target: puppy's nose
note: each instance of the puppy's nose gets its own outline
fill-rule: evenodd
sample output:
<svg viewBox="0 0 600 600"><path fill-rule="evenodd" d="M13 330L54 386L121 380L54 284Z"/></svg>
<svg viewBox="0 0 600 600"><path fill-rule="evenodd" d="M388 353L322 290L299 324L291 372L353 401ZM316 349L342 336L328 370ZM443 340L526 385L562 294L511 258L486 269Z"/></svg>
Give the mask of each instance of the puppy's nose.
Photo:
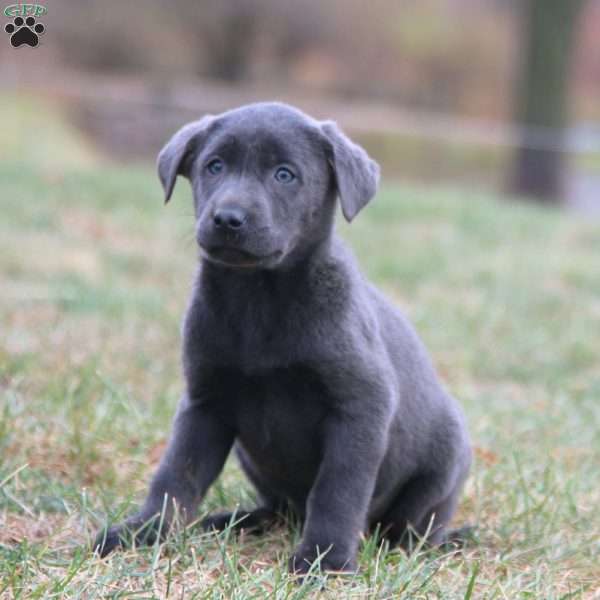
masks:
<svg viewBox="0 0 600 600"><path fill-rule="evenodd" d="M222 208L215 211L213 218L213 222L217 228L225 230L238 230L243 226L246 220L246 215L240 208Z"/></svg>

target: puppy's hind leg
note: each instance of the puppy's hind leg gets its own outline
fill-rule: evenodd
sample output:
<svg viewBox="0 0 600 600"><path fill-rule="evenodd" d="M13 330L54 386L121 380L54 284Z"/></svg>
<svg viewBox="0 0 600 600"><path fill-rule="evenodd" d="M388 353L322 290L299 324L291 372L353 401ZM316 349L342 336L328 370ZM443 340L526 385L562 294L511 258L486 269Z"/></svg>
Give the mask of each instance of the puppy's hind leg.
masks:
<svg viewBox="0 0 600 600"><path fill-rule="evenodd" d="M443 551L455 551L469 545L477 544L477 526L473 524L466 524L451 529L446 527L451 520L456 510L462 486L462 481L455 488L450 495L436 506L432 508L426 516L424 521L420 527L426 531L430 524L432 530L435 523L444 522L445 526L434 538L428 537L428 542L437 546Z"/></svg>
<svg viewBox="0 0 600 600"><path fill-rule="evenodd" d="M251 511L243 510L232 512L215 513L202 520L201 527L205 530L224 531L229 525L236 532L244 530L254 534L261 534L266 532L270 527L284 522L283 515L288 511L287 502L275 493L263 479L253 466L250 458L240 445L236 443L235 450L241 466L246 475L257 491L260 499L260 506Z"/></svg>
<svg viewBox="0 0 600 600"><path fill-rule="evenodd" d="M383 535L389 540L392 545L399 545L410 552L418 544L420 539L426 538L427 544L436 545L445 542L446 528L455 510L461 486L456 486L449 492L438 476L430 475L422 475L414 478L405 484L386 514L380 519Z"/></svg>
<svg viewBox="0 0 600 600"><path fill-rule="evenodd" d="M251 511L246 511L242 510L233 512L214 513L202 520L201 525L202 529L206 530L223 531L228 527L237 532L243 530L258 535L264 533L273 525L282 520L278 513L266 507L261 507Z"/></svg>

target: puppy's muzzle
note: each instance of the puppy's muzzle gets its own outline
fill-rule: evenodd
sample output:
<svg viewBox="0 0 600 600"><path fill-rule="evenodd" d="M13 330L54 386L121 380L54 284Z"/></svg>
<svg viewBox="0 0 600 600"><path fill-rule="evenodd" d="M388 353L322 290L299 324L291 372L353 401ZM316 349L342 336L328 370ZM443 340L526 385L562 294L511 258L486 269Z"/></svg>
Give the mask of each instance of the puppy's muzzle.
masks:
<svg viewBox="0 0 600 600"><path fill-rule="evenodd" d="M247 221L247 215L241 208L235 207L231 207L227 208L220 208L216 210L213 216L213 224L216 229L222 232L233 231L238 232L243 229Z"/></svg>

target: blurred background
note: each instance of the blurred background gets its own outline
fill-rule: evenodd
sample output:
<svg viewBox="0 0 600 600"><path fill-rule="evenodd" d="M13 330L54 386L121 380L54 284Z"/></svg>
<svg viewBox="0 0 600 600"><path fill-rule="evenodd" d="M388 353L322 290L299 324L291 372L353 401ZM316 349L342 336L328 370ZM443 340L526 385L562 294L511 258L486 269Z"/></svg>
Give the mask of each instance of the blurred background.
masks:
<svg viewBox="0 0 600 600"><path fill-rule="evenodd" d="M129 0L47 0L47 14L38 19L47 27L37 48L10 46L7 33L0 46L0 107L4 113L0 159L30 159L56 167L61 142L50 116L57 113L80 135L77 151L64 160L82 162L92 155L116 162L152 160L167 137L186 121L255 100L278 99L293 103L318 117L335 119L382 163L384 178L466 184L600 214L600 0L335 0L212 0Z"/></svg>

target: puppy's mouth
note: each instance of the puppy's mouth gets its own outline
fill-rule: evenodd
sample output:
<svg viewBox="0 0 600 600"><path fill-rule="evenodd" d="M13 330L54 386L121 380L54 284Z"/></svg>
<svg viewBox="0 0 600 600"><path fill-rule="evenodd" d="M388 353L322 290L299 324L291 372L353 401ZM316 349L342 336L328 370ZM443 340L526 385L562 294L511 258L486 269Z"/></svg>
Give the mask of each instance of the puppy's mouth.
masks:
<svg viewBox="0 0 600 600"><path fill-rule="evenodd" d="M263 256L259 256L243 250L221 246L216 246L208 248L200 246L200 251L203 258L214 263L229 267L242 268L254 268L262 266L270 266L278 262L284 252L279 251Z"/></svg>

